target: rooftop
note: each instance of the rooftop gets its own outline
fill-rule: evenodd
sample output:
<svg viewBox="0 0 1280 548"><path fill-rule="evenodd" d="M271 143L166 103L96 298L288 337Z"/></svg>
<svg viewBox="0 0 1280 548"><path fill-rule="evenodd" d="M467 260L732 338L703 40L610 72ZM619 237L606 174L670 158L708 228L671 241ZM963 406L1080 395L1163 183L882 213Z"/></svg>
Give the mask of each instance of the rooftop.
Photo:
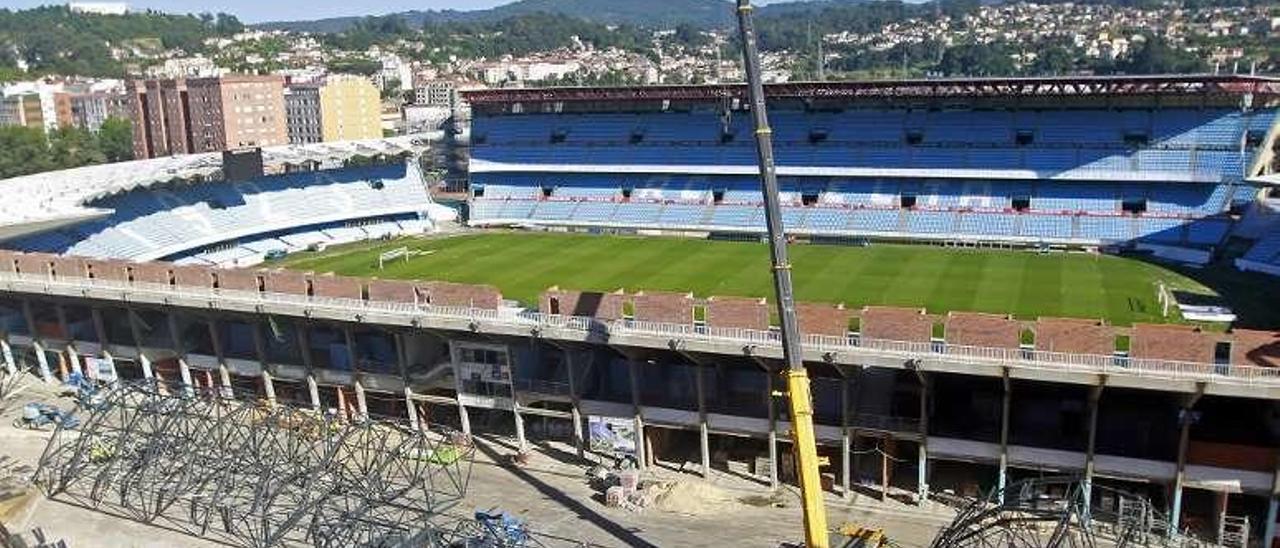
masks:
<svg viewBox="0 0 1280 548"><path fill-rule="evenodd" d="M111 212L85 205L95 200L110 195L167 182L215 179L221 177L222 159L220 153L206 153L90 166L35 174L0 180L0 194L6 198L0 202L0 241L104 216ZM422 135L370 140L272 147L263 149L264 166L270 168L314 162L331 163L357 156L390 155L416 151L426 146L430 139Z"/></svg>
<svg viewBox="0 0 1280 548"><path fill-rule="evenodd" d="M766 95L778 98L840 99L845 98L955 98L1022 96L1038 97L1051 96L1180 95L1280 95L1280 78L1232 75L1158 75L1148 76L1053 77L1017 78L965 78L823 82L792 82L766 85ZM620 101L658 100L705 100L745 97L746 87L742 84L717 85L672 85L629 87L568 87L472 90L462 92L466 100L474 104L503 104L525 102Z"/></svg>

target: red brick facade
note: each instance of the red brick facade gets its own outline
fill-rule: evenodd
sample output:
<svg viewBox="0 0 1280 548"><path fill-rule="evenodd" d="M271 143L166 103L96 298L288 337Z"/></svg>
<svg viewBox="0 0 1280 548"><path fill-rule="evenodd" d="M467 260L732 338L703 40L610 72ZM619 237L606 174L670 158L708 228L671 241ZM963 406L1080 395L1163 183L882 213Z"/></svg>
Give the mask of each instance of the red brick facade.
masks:
<svg viewBox="0 0 1280 548"><path fill-rule="evenodd" d="M485 285L474 285L445 282L427 282L420 285L429 304L436 306L467 307L495 310L501 306L503 300L500 292L496 287Z"/></svg>
<svg viewBox="0 0 1280 548"><path fill-rule="evenodd" d="M633 297L634 319L638 321L685 324L692 324L694 299L691 293L650 292L646 291L637 294Z"/></svg>
<svg viewBox="0 0 1280 548"><path fill-rule="evenodd" d="M860 335L868 338L920 342L929 342L932 338L934 320L923 309L877 306L867 306L860 313Z"/></svg>
<svg viewBox="0 0 1280 548"><path fill-rule="evenodd" d="M945 334L946 341L952 344L1001 348L1019 348L1021 329L1019 323L1008 316L991 314L967 312L952 312L947 315Z"/></svg>
<svg viewBox="0 0 1280 548"><path fill-rule="evenodd" d="M571 291L552 288L543 293L540 297L539 310L544 313L571 316L593 317L603 320L615 320L623 317L623 311L627 296L620 291L608 293Z"/></svg>
<svg viewBox="0 0 1280 548"><path fill-rule="evenodd" d="M749 298L712 296L706 300L706 324L712 327L735 328L759 330L767 330L770 326L769 308L766 300L762 298Z"/></svg>

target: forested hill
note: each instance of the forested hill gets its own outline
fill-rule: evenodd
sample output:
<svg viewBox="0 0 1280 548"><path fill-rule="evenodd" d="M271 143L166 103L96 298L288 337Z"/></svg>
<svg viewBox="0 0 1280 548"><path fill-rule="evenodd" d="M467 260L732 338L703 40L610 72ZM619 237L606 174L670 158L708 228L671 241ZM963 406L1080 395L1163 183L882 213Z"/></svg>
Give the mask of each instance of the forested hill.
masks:
<svg viewBox="0 0 1280 548"><path fill-rule="evenodd" d="M717 28L733 24L733 5L726 0L518 0L511 3L489 9L465 11L453 10L425 11L412 11L393 14L389 16L403 20L410 27L420 27L429 23L491 23L518 16L539 13L561 15L597 23L616 25L620 24L656 28L667 28L682 24L705 28ZM362 17L340 17L309 21L304 20L263 23L254 27L271 30L278 29L305 32L334 33L347 31L361 21Z"/></svg>
<svg viewBox="0 0 1280 548"><path fill-rule="evenodd" d="M239 32L245 27L236 17L224 14L178 15L144 12L121 15L93 15L73 13L64 6L50 6L18 11L0 8L0 81L14 75L19 66L25 64L30 72L36 74L54 73L93 76L117 76L123 74L124 65L133 54L179 49L188 52L199 51L205 38ZM113 47L120 53L117 57L112 55Z"/></svg>

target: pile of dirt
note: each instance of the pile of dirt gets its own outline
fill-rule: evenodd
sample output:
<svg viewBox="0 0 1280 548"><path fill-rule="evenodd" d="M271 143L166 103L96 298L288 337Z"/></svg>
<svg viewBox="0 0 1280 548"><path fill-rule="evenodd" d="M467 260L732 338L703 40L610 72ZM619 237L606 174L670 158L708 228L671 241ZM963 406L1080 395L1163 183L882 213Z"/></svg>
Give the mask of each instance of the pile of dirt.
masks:
<svg viewBox="0 0 1280 548"><path fill-rule="evenodd" d="M702 481L690 480L688 481L666 481L656 482L645 487L643 491L647 500L645 506L669 512L688 514L699 514L719 512L736 503L733 497L720 488Z"/></svg>

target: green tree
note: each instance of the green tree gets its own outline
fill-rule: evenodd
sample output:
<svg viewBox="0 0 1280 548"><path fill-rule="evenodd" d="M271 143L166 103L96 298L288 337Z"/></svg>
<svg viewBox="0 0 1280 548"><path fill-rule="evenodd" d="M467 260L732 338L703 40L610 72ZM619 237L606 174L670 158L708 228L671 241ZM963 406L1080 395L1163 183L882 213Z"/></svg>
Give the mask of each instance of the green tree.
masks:
<svg viewBox="0 0 1280 548"><path fill-rule="evenodd" d="M130 120L122 118L112 117L104 121L97 135L98 145L104 155L107 162L119 162L133 159L133 147L132 124Z"/></svg>

